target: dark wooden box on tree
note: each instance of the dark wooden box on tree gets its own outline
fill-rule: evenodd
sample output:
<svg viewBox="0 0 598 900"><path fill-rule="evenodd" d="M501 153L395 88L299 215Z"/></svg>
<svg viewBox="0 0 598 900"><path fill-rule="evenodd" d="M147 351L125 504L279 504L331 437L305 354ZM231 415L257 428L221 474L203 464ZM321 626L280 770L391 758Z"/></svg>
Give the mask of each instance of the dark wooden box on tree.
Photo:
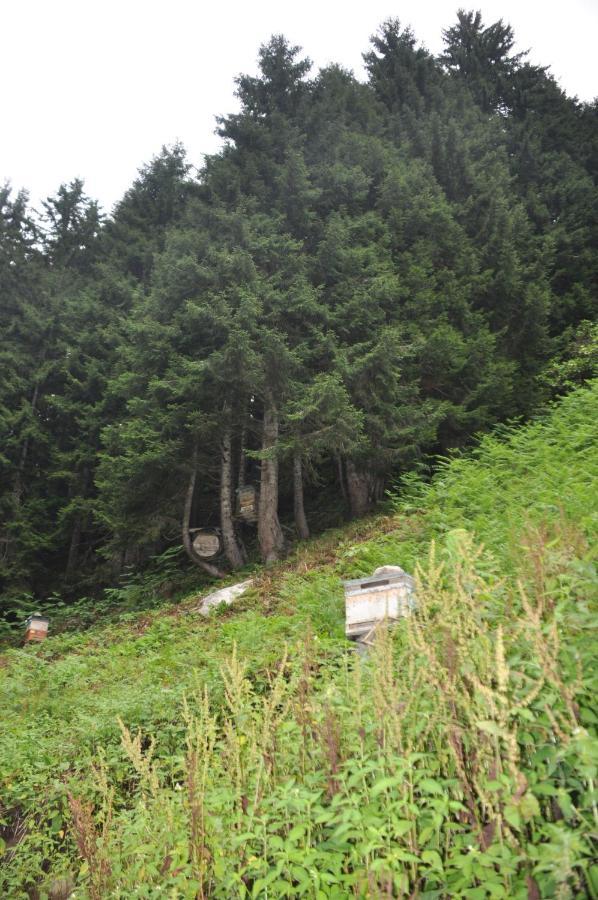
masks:
<svg viewBox="0 0 598 900"><path fill-rule="evenodd" d="M237 513L240 518L246 521L255 521L257 518L257 495L256 488L252 485L246 485L237 489Z"/></svg>
<svg viewBox="0 0 598 900"><path fill-rule="evenodd" d="M358 640L366 637L378 623L395 621L411 614L415 607L415 580L398 566L384 566L374 571L373 576L344 581L346 622L346 637Z"/></svg>

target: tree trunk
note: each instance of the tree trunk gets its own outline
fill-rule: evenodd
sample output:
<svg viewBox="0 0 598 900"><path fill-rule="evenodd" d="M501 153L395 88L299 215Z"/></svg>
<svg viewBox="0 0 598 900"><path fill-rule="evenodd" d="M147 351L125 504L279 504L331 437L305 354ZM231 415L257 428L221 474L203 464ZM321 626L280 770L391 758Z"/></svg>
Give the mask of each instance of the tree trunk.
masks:
<svg viewBox="0 0 598 900"><path fill-rule="evenodd" d="M245 425L243 425L240 436L239 457L238 466L237 487L241 488L245 485L246 471L246 463L247 461L245 449L246 431Z"/></svg>
<svg viewBox="0 0 598 900"><path fill-rule="evenodd" d="M198 447L196 442L193 452L191 472L185 499L182 523L182 540L185 551L189 557L195 564L214 577L224 577L224 573L215 566L207 562L196 553L193 547L189 530L190 526L193 498L197 474Z"/></svg>
<svg viewBox="0 0 598 900"><path fill-rule="evenodd" d="M368 512L371 506L372 498L372 476L367 472L359 471L352 460L346 460L346 473L347 485L351 514L356 517L361 516Z"/></svg>
<svg viewBox="0 0 598 900"><path fill-rule="evenodd" d="M10 518L16 518L21 509L23 496L24 486L23 480L30 444L30 438L27 434L22 444L19 459L13 481L11 498L13 510ZM6 565L11 557L11 546L12 540L8 528L8 517L0 534L0 558ZM34 416L37 408L40 384L36 382L33 392L31 402L31 412ZM45 357L45 351L42 357L42 363Z"/></svg>
<svg viewBox="0 0 598 900"><path fill-rule="evenodd" d="M88 512L79 510L76 514L72 529L66 568L65 573L65 579L68 584L73 580L79 561L79 553L82 537L88 523ZM69 490L69 499L73 499L73 494L77 491L82 500L86 499L91 478L91 474L88 467L84 466L81 476L75 489Z"/></svg>
<svg viewBox="0 0 598 900"><path fill-rule="evenodd" d="M263 419L262 446L265 455L261 462L260 494L258 516L258 537L262 559L268 565L281 557L284 547L284 539L278 516L278 460L275 453L279 427L278 413L272 395L268 392L266 396Z"/></svg>
<svg viewBox="0 0 598 900"><path fill-rule="evenodd" d="M30 437L26 436L23 443L14 482L13 493L14 504L16 509L20 509L23 490L23 476L28 456ZM31 412L33 416L36 412L39 393L39 383L35 383L31 403Z"/></svg>
<svg viewBox="0 0 598 900"><path fill-rule="evenodd" d="M124 567L124 538L117 531L114 535L113 545L115 549L111 553L109 559L110 573L110 577L114 582L121 574Z"/></svg>
<svg viewBox="0 0 598 900"><path fill-rule="evenodd" d="M79 513L76 516L72 531L65 574L65 580L68 584L73 580L79 557L79 549L84 525L83 514Z"/></svg>
<svg viewBox="0 0 598 900"><path fill-rule="evenodd" d="M336 458L337 468L337 472L340 490L342 496L345 501L347 501L347 493L345 485L345 480L343 470L343 459L341 455L337 453Z"/></svg>
<svg viewBox="0 0 598 900"><path fill-rule="evenodd" d="M222 534L225 553L233 569L241 568L244 564L245 560L236 535L233 517L232 496L232 441L230 425L227 425L223 436L221 453L220 509Z"/></svg>
<svg viewBox="0 0 598 900"><path fill-rule="evenodd" d="M294 508L294 513L295 523L298 535L303 540L307 540L310 535L308 523L306 517L304 505L304 495L301 456L297 452L293 459Z"/></svg>

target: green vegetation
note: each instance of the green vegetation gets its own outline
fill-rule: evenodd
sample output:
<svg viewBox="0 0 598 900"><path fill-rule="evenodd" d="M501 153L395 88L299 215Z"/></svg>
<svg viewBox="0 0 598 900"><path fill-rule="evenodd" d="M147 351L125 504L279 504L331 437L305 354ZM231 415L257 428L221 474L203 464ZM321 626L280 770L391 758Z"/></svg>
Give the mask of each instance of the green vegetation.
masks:
<svg viewBox="0 0 598 900"><path fill-rule="evenodd" d="M479 14L460 11L435 58L396 19L383 23L365 55L365 82L335 64L312 74L310 61L280 34L260 47L258 75L237 78L238 112L218 119L223 146L195 175L182 147L162 148L107 217L76 178L33 213L26 194L0 188L0 636L0 893L10 898L392 897L598 897L594 631L597 583L591 546L595 531L597 385L598 107L566 96L548 71L513 53L514 32L501 21L485 27ZM358 658L344 638L342 581L394 562L417 574L418 612L379 637L367 659ZM197 607L212 586L252 575L253 587L234 605L202 618ZM41 645L17 647L22 617L37 606L51 615L51 637ZM221 540L221 553L210 559L200 554L193 536L207 528ZM255 503L236 507L236 491Z"/></svg>
<svg viewBox="0 0 598 900"><path fill-rule="evenodd" d="M202 620L195 611L200 596L81 630L64 631L38 646L7 650L0 659L2 730L0 745L2 892L7 897L140 897L509 897L596 897L597 777L595 627L597 581L591 544L596 526L598 382L569 394L542 419L484 438L473 455L459 455L443 464L430 485L409 476L394 501L394 511L300 545L286 562L256 572L255 587L236 605ZM380 637L368 660L362 661L344 641L342 578L365 574L388 562L418 573L418 613Z"/></svg>
<svg viewBox="0 0 598 900"><path fill-rule="evenodd" d="M444 34L444 52L436 58L396 19L383 23L365 52L365 81L333 64L315 73L300 49L278 34L260 48L257 75L237 77L238 111L218 119L223 145L195 174L181 146L162 148L106 217L76 178L47 200L38 216L24 194L0 189L0 605L7 628L19 622L25 596L63 611L79 596L99 598L126 573L139 573L182 543L192 564L217 577L257 559L270 563L284 557L295 539L371 510L397 478L456 448L470 447L475 435L516 417L527 419L551 400L596 374L596 310L598 275L598 106L567 97L549 72L513 52L514 32L502 21L485 26L479 14L462 12ZM211 562L195 553L190 535L203 526L219 530L224 552ZM246 522L235 510L235 489L249 485L259 493L258 522Z"/></svg>

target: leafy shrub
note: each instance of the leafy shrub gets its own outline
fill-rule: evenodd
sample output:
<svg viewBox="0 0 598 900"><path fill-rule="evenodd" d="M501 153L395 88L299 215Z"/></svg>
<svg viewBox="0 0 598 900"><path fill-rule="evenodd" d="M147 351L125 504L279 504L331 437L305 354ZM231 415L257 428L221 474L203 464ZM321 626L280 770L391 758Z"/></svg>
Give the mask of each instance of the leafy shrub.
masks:
<svg viewBox="0 0 598 900"><path fill-rule="evenodd" d="M339 667L322 658L310 637L272 671L268 693L258 692L235 651L222 669L224 704L212 704L207 689L192 696L181 711L186 728L184 752L176 761L159 759L157 740L133 733L121 723L123 748L129 764L124 781L111 780L101 755L94 768L93 789L85 800L69 794L74 840L84 861L82 879L89 896L149 896L161 886L181 897L411 896L526 897L531 889L546 897L573 897L592 890L592 838L595 826L598 743L588 730L592 715L591 643L582 636L591 624L589 607L568 559L553 556L538 534L536 552L543 554L545 577L529 584L505 585L465 532L458 533L438 560L433 547L426 571L418 573L419 614L399 627L392 640L383 628L368 662L346 656Z"/></svg>

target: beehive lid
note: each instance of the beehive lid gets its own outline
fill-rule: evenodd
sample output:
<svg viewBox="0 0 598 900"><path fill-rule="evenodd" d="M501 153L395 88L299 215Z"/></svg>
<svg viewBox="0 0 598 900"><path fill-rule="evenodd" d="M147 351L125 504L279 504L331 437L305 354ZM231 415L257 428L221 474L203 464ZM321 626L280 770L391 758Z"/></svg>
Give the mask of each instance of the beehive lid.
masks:
<svg viewBox="0 0 598 900"><path fill-rule="evenodd" d="M414 579L404 571L401 567L388 565L377 568L372 575L356 579L347 580L343 582L346 595L359 594L362 591L367 591L386 590L390 587L405 585L411 588L414 586Z"/></svg>
<svg viewBox="0 0 598 900"><path fill-rule="evenodd" d="M30 627L45 628L49 625L49 618L48 618L40 613L35 613L30 615L26 621L26 627Z"/></svg>

